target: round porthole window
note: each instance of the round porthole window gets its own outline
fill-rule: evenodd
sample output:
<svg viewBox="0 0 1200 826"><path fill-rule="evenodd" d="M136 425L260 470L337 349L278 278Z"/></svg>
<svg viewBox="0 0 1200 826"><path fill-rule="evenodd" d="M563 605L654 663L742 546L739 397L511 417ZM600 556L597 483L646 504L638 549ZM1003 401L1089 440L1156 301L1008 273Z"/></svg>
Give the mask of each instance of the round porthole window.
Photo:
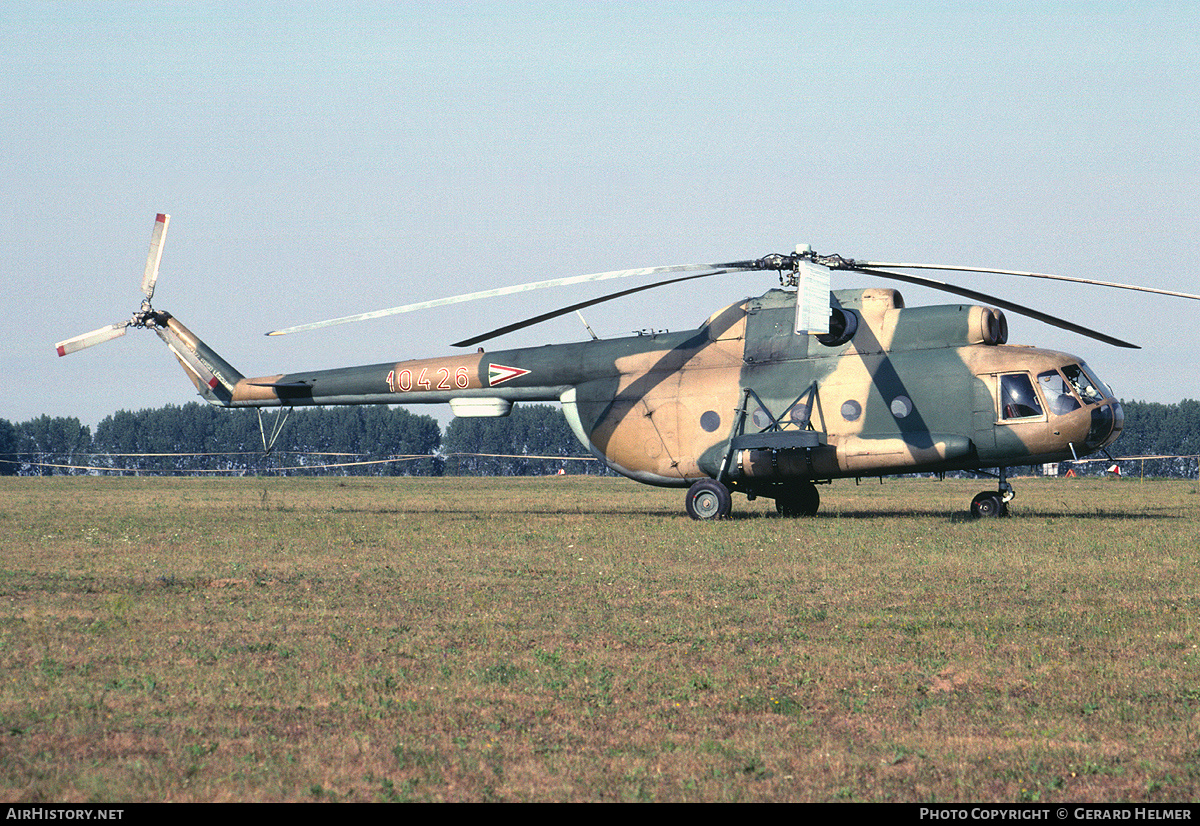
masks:
<svg viewBox="0 0 1200 826"><path fill-rule="evenodd" d="M853 400L848 400L841 405L841 414L846 421L855 421L861 416L862 408L858 402Z"/></svg>
<svg viewBox="0 0 1200 826"><path fill-rule="evenodd" d="M811 408L807 403L799 402L791 407L788 414L791 421L802 426L806 426L810 420L811 416Z"/></svg>
<svg viewBox="0 0 1200 826"><path fill-rule="evenodd" d="M715 411L709 410L702 414L700 421L702 429L707 432L714 432L720 427L720 415Z"/></svg>
<svg viewBox="0 0 1200 826"><path fill-rule="evenodd" d="M901 419L906 418L914 409L913 404L910 398L901 394L892 400L890 408L892 413L896 418Z"/></svg>

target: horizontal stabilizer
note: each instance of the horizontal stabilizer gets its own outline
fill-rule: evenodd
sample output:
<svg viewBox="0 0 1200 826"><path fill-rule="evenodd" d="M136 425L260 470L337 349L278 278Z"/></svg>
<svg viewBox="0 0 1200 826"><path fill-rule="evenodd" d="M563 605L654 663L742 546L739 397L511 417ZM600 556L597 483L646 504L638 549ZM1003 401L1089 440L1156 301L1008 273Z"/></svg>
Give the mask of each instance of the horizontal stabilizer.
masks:
<svg viewBox="0 0 1200 826"><path fill-rule="evenodd" d="M275 382L260 382L250 381L245 383L251 386L276 388L285 389L295 389L306 388L310 386L308 383L301 381Z"/></svg>
<svg viewBox="0 0 1200 826"><path fill-rule="evenodd" d="M509 399L496 398L466 397L468 398L454 398L449 401L453 415L460 418L493 417L504 417L509 415L514 404Z"/></svg>

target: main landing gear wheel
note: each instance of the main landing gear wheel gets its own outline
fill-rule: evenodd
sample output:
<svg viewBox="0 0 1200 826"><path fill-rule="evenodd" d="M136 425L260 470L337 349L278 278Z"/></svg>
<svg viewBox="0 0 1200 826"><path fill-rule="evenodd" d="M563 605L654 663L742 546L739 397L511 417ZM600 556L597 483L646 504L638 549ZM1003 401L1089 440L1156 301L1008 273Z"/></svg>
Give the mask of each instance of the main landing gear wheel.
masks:
<svg viewBox="0 0 1200 826"><path fill-rule="evenodd" d="M985 491L976 495L971 502L971 515L976 518L988 518L1008 515L1008 507L999 492Z"/></svg>
<svg viewBox="0 0 1200 826"><path fill-rule="evenodd" d="M730 491L721 483L711 479L707 479L696 482L689 488L685 500L685 508L690 517L697 520L719 519L728 517L731 511L732 499Z"/></svg>
<svg viewBox="0 0 1200 826"><path fill-rule="evenodd" d="M819 508L820 498L817 486L809 482L805 482L787 488L776 497L775 504L777 512L783 517L808 517L815 516Z"/></svg>

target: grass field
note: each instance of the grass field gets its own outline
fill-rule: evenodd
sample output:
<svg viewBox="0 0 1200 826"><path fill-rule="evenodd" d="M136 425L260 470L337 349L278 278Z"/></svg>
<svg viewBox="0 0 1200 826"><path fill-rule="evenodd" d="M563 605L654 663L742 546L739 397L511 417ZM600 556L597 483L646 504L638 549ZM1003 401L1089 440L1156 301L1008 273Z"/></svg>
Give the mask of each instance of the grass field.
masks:
<svg viewBox="0 0 1200 826"><path fill-rule="evenodd" d="M0 794L4 801L1171 801L1200 799L1200 592L1196 482L1018 479L1012 518L972 522L962 514L983 482L904 480L823 487L822 513L808 521L776 518L770 501L735 499L735 519L701 524L682 516L682 495L614 479L255 479L10 477L0 480Z"/></svg>

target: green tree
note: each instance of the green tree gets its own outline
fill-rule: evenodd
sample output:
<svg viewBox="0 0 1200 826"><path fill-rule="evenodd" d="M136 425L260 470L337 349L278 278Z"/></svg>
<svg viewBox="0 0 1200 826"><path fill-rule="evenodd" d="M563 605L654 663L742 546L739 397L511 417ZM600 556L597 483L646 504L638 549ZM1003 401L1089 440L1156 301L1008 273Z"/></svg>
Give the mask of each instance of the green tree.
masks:
<svg viewBox="0 0 1200 826"><path fill-rule="evenodd" d="M263 452L263 432L271 433L277 421L269 411L261 427L257 411L249 409L229 410L196 402L134 412L120 411L102 421L96 429L95 450L109 454L104 466L141 472L192 472L213 470L255 472L306 464L316 470L322 465L361 462L374 462L331 469L334 473L384 475L440 475L442 462L437 456L442 434L434 418L381 407L338 407L294 410L286 419L270 455ZM399 462L383 461L397 455L424 455L429 459ZM329 452L352 454L343 458L294 455Z"/></svg>
<svg viewBox="0 0 1200 826"><path fill-rule="evenodd" d="M1186 399L1176 404L1167 404L1137 401L1122 401L1122 407L1125 413L1125 422L1123 432L1110 450L1116 455L1139 456L1193 456L1200 453L1200 401ZM1148 460L1138 463L1138 472L1151 476L1180 476L1194 478L1197 474L1197 463L1195 458L1168 458Z"/></svg>
<svg viewBox="0 0 1200 826"><path fill-rule="evenodd" d="M560 469L572 473L606 473L606 469L600 462L567 458L585 456L587 452L578 442L560 409L549 405L516 405L508 417L455 418L447 427L444 448L448 455L447 472L456 475L483 475L504 476L545 475L557 473Z"/></svg>
<svg viewBox="0 0 1200 826"><path fill-rule="evenodd" d="M0 419L0 475L15 475L19 469L17 453L17 432L13 424L6 419Z"/></svg>
<svg viewBox="0 0 1200 826"><path fill-rule="evenodd" d="M60 475L76 473L75 468L84 464L91 450L92 440L90 429L74 417L51 417L44 415L15 426L16 450L25 462L21 472L36 475Z"/></svg>

